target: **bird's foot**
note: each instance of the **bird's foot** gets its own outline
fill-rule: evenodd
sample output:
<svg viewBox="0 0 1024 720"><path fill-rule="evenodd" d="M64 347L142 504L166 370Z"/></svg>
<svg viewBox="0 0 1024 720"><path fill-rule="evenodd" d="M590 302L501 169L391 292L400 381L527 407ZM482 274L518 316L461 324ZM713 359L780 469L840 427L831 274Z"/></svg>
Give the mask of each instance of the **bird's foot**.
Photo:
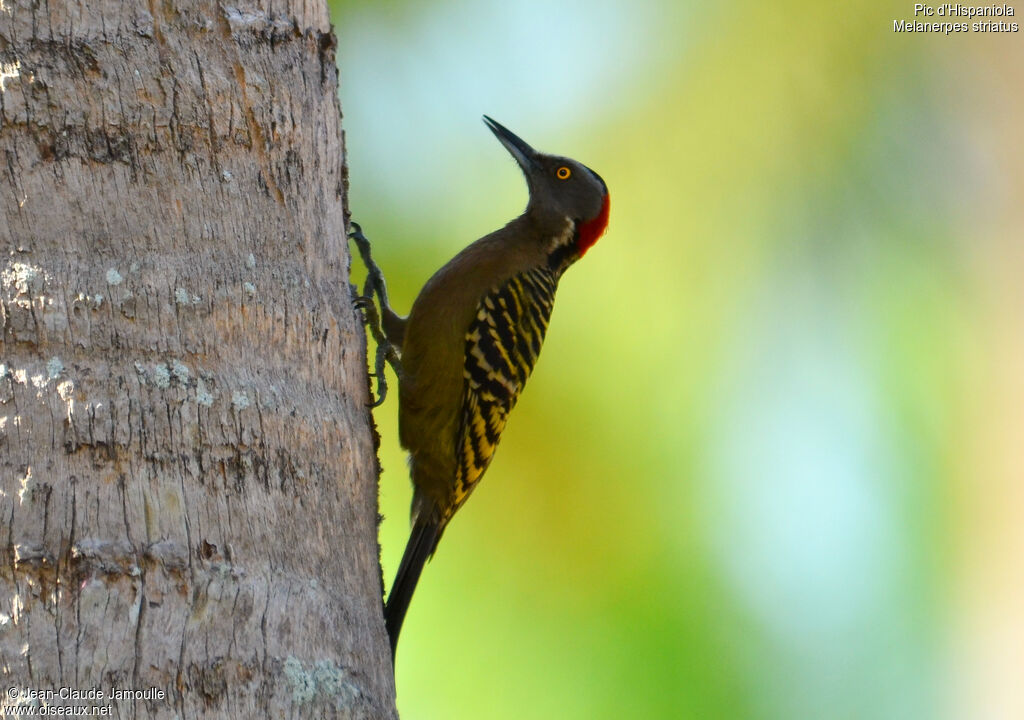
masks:
<svg viewBox="0 0 1024 720"><path fill-rule="evenodd" d="M401 378L400 348L404 335L405 319L397 315L389 305L386 286L381 270L372 257L369 241L363 233L358 223L352 222L349 237L354 241L368 272L362 295L354 295L353 305L362 312L364 323L377 346L372 376L377 378L377 399L371 407L379 406L385 399L387 392L385 364L390 364L397 376ZM380 313L374 300L374 295L380 306Z"/></svg>
<svg viewBox="0 0 1024 720"><path fill-rule="evenodd" d="M370 407L377 407L384 402L388 391L385 369L385 364L390 364L397 376L401 377L401 365L399 352L387 339L382 329L379 315L371 295L355 296L353 302L354 307L362 312L363 322L376 344L376 350L374 364L374 372L370 374L377 379L377 398Z"/></svg>
<svg viewBox="0 0 1024 720"><path fill-rule="evenodd" d="M406 322L407 319L397 314L391 307L389 302L386 284L381 270L372 257L370 242L363 233L359 224L351 221L351 231L348 237L353 240L367 269L368 273L363 290L363 296L369 297L375 295L380 308L380 316L382 321L379 325L384 335L391 344L397 348L403 345Z"/></svg>

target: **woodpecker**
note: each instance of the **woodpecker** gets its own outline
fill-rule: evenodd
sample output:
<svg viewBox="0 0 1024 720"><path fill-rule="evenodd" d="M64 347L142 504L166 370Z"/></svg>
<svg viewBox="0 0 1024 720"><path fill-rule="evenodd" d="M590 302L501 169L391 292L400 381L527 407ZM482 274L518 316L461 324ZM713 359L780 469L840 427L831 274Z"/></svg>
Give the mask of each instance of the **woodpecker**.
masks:
<svg viewBox="0 0 1024 720"><path fill-rule="evenodd" d="M412 483L411 534L385 606L386 625L393 657L403 620L425 562L432 556L448 523L476 487L490 463L507 420L537 360L545 336L559 279L604 234L609 218L609 194L605 183L595 171L566 157L539 153L502 125L484 115L484 122L518 163L526 179L530 197L525 212L504 227L470 244L428 279L405 319L391 309L382 276L369 254L369 243L355 223L352 234L370 271L365 295L359 302L380 348L377 366L378 384L383 381L383 357L393 364L399 383L399 442L408 452ZM382 310L378 317L370 296L375 292Z"/></svg>

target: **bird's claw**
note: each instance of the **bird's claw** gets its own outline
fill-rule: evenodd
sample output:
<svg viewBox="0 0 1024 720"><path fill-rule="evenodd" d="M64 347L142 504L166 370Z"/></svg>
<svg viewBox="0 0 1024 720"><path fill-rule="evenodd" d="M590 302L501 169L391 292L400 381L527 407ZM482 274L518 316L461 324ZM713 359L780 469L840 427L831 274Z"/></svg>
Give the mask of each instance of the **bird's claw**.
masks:
<svg viewBox="0 0 1024 720"><path fill-rule="evenodd" d="M372 297L367 295L355 295L352 300L353 305L357 310L364 311L369 307L374 308Z"/></svg>

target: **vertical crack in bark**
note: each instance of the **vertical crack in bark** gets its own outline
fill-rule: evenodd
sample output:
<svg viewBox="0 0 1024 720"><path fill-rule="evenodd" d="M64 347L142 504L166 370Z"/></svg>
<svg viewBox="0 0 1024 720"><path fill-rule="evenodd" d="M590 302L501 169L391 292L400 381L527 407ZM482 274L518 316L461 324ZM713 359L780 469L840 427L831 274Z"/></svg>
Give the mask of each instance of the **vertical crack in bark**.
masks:
<svg viewBox="0 0 1024 720"><path fill-rule="evenodd" d="M277 184L267 158L265 137L261 126L256 118L254 110L248 96L248 89L244 66L238 54L237 48L223 5L217 17L226 46L233 49L235 56L232 67L240 95L241 105L249 134L252 148L256 154L263 178L269 192L279 205L284 205L284 196Z"/></svg>
<svg viewBox="0 0 1024 720"><path fill-rule="evenodd" d="M85 580L79 578L76 573L68 572L75 585L71 590L74 598L74 604L76 628L75 639L75 684L80 682L80 670L81 644L83 628L81 613L81 590ZM69 549L66 562L70 565L73 559L77 543L77 478L73 476L69 479L71 488L71 527L69 535Z"/></svg>
<svg viewBox="0 0 1024 720"><path fill-rule="evenodd" d="M122 515L126 536L134 563L134 569L138 572L139 586L137 593L137 599L136 621L134 631L134 646L135 652L132 671L132 677L133 687L139 687L139 668L142 656L142 631L145 613L145 592L146 574L145 559L136 544L132 536L127 500L126 477L122 474L118 480L118 487L122 505ZM147 500L143 499L144 505Z"/></svg>
<svg viewBox="0 0 1024 720"><path fill-rule="evenodd" d="M180 641L174 686L174 692L175 706L180 717L184 713L184 687L183 670L185 666L186 646L191 616L195 609L194 593L189 593L189 600L183 604ZM197 579L195 568L193 564L193 543L189 513L190 505L185 485L186 463L185 455L180 458L181 471L179 477L182 507L181 509L186 540L186 553L189 575L189 587L195 588ZM199 452L202 452L201 437ZM197 418L199 413L197 405Z"/></svg>
<svg viewBox="0 0 1024 720"><path fill-rule="evenodd" d="M199 77L204 103L206 108L208 128L208 138L210 149L211 159L211 163L215 172L219 175L221 174L221 168L218 155L217 141L215 127L214 113L209 90L207 86L203 64L198 52L194 53L195 62Z"/></svg>

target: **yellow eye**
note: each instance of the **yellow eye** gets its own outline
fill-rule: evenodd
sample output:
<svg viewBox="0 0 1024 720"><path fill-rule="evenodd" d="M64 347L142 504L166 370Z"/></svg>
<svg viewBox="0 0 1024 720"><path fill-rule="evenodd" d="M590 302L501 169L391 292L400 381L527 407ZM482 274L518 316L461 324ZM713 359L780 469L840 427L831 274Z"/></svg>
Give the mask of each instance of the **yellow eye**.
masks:
<svg viewBox="0 0 1024 720"><path fill-rule="evenodd" d="M564 180L568 179L571 175L571 170L565 166L561 166L556 170L556 175L559 179Z"/></svg>

